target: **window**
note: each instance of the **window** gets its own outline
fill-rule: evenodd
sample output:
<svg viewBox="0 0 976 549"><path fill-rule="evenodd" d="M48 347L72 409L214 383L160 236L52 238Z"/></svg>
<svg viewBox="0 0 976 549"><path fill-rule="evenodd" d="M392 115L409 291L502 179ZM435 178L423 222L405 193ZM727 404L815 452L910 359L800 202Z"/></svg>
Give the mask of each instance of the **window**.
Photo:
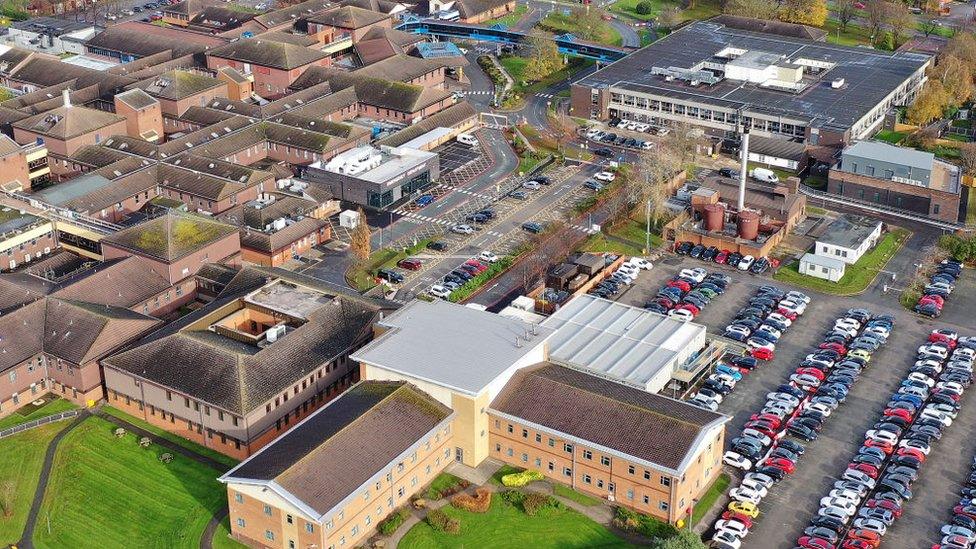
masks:
<svg viewBox="0 0 976 549"><path fill-rule="evenodd" d="M508 433L512 433L514 432L514 428L512 424L508 424L507 429Z"/></svg>
<svg viewBox="0 0 976 549"><path fill-rule="evenodd" d="M359 530L359 526L357 525L355 525L351 528L350 533L350 534L354 536L358 535Z"/></svg>
<svg viewBox="0 0 976 549"><path fill-rule="evenodd" d="M506 452L506 453L509 457L513 456L513 449L510 447L509 447Z"/></svg>
<svg viewBox="0 0 976 549"><path fill-rule="evenodd" d="M243 503L243 498L242 494L238 493L235 494L235 499L236 503Z"/></svg>
<svg viewBox="0 0 976 549"><path fill-rule="evenodd" d="M601 456L601 464L605 466L610 466L611 464L611 458L608 456Z"/></svg>
<svg viewBox="0 0 976 549"><path fill-rule="evenodd" d="M524 438L528 438L528 432L526 429L522 429L522 437Z"/></svg>
<svg viewBox="0 0 976 549"><path fill-rule="evenodd" d="M649 504L649 496L645 495L644 495L642 499L644 504L647 505Z"/></svg>
<svg viewBox="0 0 976 549"><path fill-rule="evenodd" d="M327 530L331 530L334 526L334 524L332 520L330 520L326 522L325 526Z"/></svg>
<svg viewBox="0 0 976 549"><path fill-rule="evenodd" d="M527 453L522 453L521 456L521 460L524 462L528 462L528 457Z"/></svg>
<svg viewBox="0 0 976 549"><path fill-rule="evenodd" d="M266 530L265 534L265 538L270 541L274 541L275 537L273 532L269 530Z"/></svg>
<svg viewBox="0 0 976 549"><path fill-rule="evenodd" d="M572 469L568 467L564 467L563 470L563 474L568 477L571 477L572 475Z"/></svg>
<svg viewBox="0 0 976 549"><path fill-rule="evenodd" d="M294 522L293 516L289 514L287 515L286 516L286 522L289 524L293 524Z"/></svg>
<svg viewBox="0 0 976 549"><path fill-rule="evenodd" d="M650 471L646 470L644 470L644 475L643 475L645 480L650 480L651 476L651 475Z"/></svg>
<svg viewBox="0 0 976 549"><path fill-rule="evenodd" d="M246 523L244 518L237 518L236 521L238 527L240 528L244 528Z"/></svg>
<svg viewBox="0 0 976 549"><path fill-rule="evenodd" d="M615 483L611 482L608 484L608 488L609 492L614 493L615 491Z"/></svg>
<svg viewBox="0 0 976 549"><path fill-rule="evenodd" d="M659 481L661 485L669 487L671 486L671 478L662 476Z"/></svg>
<svg viewBox="0 0 976 549"><path fill-rule="evenodd" d="M635 468L633 465L629 465L628 468L628 474L632 474L631 475L635 474Z"/></svg>
<svg viewBox="0 0 976 549"><path fill-rule="evenodd" d="M573 445L568 443L564 443L564 451L568 453L573 453Z"/></svg>
<svg viewBox="0 0 976 549"><path fill-rule="evenodd" d="M934 204L933 207L933 214L939 214L940 212L940 205L938 204Z"/></svg>
<svg viewBox="0 0 976 549"><path fill-rule="evenodd" d="M582 456L583 458L588 460L592 459L592 452L589 450L583 450L582 452Z"/></svg>
<svg viewBox="0 0 976 549"><path fill-rule="evenodd" d="M628 489L626 494L628 499L631 500L635 499L634 498L634 493L633 489Z"/></svg>
<svg viewBox="0 0 976 549"><path fill-rule="evenodd" d="M554 439L553 438L549 438L548 441L548 446L553 447L554 447L555 443Z"/></svg>
<svg viewBox="0 0 976 549"><path fill-rule="evenodd" d="M536 458L534 463L536 467L541 467L541 458Z"/></svg>
<svg viewBox="0 0 976 549"><path fill-rule="evenodd" d="M306 523L305 525L305 529L307 533L314 533L314 525L310 523Z"/></svg>
<svg viewBox="0 0 976 549"><path fill-rule="evenodd" d="M541 443L542 441L542 439L541 434L537 433L535 436L535 439L537 443Z"/></svg>
<svg viewBox="0 0 976 549"><path fill-rule="evenodd" d="M264 512L267 516L271 516L272 514L272 510L270 506L268 505L264 505Z"/></svg>
<svg viewBox="0 0 976 549"><path fill-rule="evenodd" d="M659 509L663 511L668 511L670 505L666 502L662 501L660 502L659 503Z"/></svg>
<svg viewBox="0 0 976 549"><path fill-rule="evenodd" d="M601 489L604 488L604 482L602 479L598 479L597 483L597 487Z"/></svg>

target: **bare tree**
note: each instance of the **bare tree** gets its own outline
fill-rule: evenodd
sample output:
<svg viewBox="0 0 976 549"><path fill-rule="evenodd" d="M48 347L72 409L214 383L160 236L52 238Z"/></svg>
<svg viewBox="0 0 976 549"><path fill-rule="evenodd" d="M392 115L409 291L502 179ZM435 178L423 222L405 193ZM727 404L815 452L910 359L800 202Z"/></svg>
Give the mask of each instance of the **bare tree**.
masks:
<svg viewBox="0 0 976 549"><path fill-rule="evenodd" d="M680 163L674 153L665 146L662 146L642 153L637 165L637 174L633 179L637 193L634 202L644 204L650 203L649 213L651 222L657 225L667 212L666 203L670 195L669 183L680 170Z"/></svg>
<svg viewBox="0 0 976 549"><path fill-rule="evenodd" d="M886 23L892 34L894 45L896 49L903 44L906 39L913 33L917 23L913 14L911 14L907 5L901 2L892 2L887 5Z"/></svg>
<svg viewBox="0 0 976 549"><path fill-rule="evenodd" d="M960 158L960 164L966 174L971 175L976 174L976 143L965 143L960 148L961 155Z"/></svg>
<svg viewBox="0 0 976 549"><path fill-rule="evenodd" d="M868 0L865 4L865 12L871 34L871 42L873 46L880 37L881 31L887 23L889 10L887 0Z"/></svg>
<svg viewBox="0 0 976 549"><path fill-rule="evenodd" d="M857 15L857 0L840 0L835 6L835 11L840 24L841 29L846 30L848 25Z"/></svg>
<svg viewBox="0 0 976 549"><path fill-rule="evenodd" d="M369 259L372 252L371 235L371 231L367 221L366 216L361 206L358 211L358 223L352 232L350 240L350 250L357 262L360 266L364 265Z"/></svg>
<svg viewBox="0 0 976 549"><path fill-rule="evenodd" d="M578 136L578 126L574 120L565 112L557 108L556 112L552 119L550 127L554 134L561 154L565 154L563 147L574 142Z"/></svg>

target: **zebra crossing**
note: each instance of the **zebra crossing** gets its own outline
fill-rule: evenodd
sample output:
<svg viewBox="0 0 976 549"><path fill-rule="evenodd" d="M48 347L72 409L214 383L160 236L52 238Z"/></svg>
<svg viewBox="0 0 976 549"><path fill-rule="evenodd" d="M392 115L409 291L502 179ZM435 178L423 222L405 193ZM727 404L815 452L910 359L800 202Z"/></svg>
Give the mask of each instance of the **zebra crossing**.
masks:
<svg viewBox="0 0 976 549"><path fill-rule="evenodd" d="M587 227L582 225L574 224L570 224L569 227L575 230L577 230L589 235L595 234L599 232L591 227Z"/></svg>
<svg viewBox="0 0 976 549"><path fill-rule="evenodd" d="M430 223L443 226L452 226L458 223L457 222L441 218L436 218L413 212L406 212L402 214L405 219L409 221L413 221L417 223ZM488 235L500 237L504 234L493 230L484 230L479 232L479 234Z"/></svg>
<svg viewBox="0 0 976 549"><path fill-rule="evenodd" d="M490 96L495 93L491 90L468 90L466 91L460 91L461 94L465 96L470 96L479 95Z"/></svg>
<svg viewBox="0 0 976 549"><path fill-rule="evenodd" d="M555 94L549 93L540 93L535 95L538 97L549 99L555 97Z"/></svg>

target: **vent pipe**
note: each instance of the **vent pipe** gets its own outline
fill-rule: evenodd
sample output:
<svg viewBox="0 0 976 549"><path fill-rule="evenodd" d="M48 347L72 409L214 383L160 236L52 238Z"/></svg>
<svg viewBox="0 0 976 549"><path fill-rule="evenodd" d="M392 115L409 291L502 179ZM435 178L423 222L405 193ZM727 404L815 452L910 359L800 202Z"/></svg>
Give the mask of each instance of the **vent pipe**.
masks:
<svg viewBox="0 0 976 549"><path fill-rule="evenodd" d="M745 209L745 195L748 165L749 145L749 128L744 126L741 133L740 156L741 156L739 189L737 206L740 213Z"/></svg>

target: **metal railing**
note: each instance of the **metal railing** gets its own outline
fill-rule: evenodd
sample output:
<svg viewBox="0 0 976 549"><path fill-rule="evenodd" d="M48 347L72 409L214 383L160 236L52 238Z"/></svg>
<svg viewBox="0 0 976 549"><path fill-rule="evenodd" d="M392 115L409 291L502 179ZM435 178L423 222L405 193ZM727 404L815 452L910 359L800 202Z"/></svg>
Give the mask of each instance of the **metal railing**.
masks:
<svg viewBox="0 0 976 549"><path fill-rule="evenodd" d="M868 202L845 196L840 196L812 189L800 184L799 193L827 202L858 208L875 213L885 214L934 226L946 230L957 230L965 227L961 224L937 220L881 204Z"/></svg>
<svg viewBox="0 0 976 549"><path fill-rule="evenodd" d="M47 416L21 424L15 426L4 430L0 430L0 439L22 432L35 428L39 426L77 416L81 412L78 410L70 410L57 414Z"/></svg>

